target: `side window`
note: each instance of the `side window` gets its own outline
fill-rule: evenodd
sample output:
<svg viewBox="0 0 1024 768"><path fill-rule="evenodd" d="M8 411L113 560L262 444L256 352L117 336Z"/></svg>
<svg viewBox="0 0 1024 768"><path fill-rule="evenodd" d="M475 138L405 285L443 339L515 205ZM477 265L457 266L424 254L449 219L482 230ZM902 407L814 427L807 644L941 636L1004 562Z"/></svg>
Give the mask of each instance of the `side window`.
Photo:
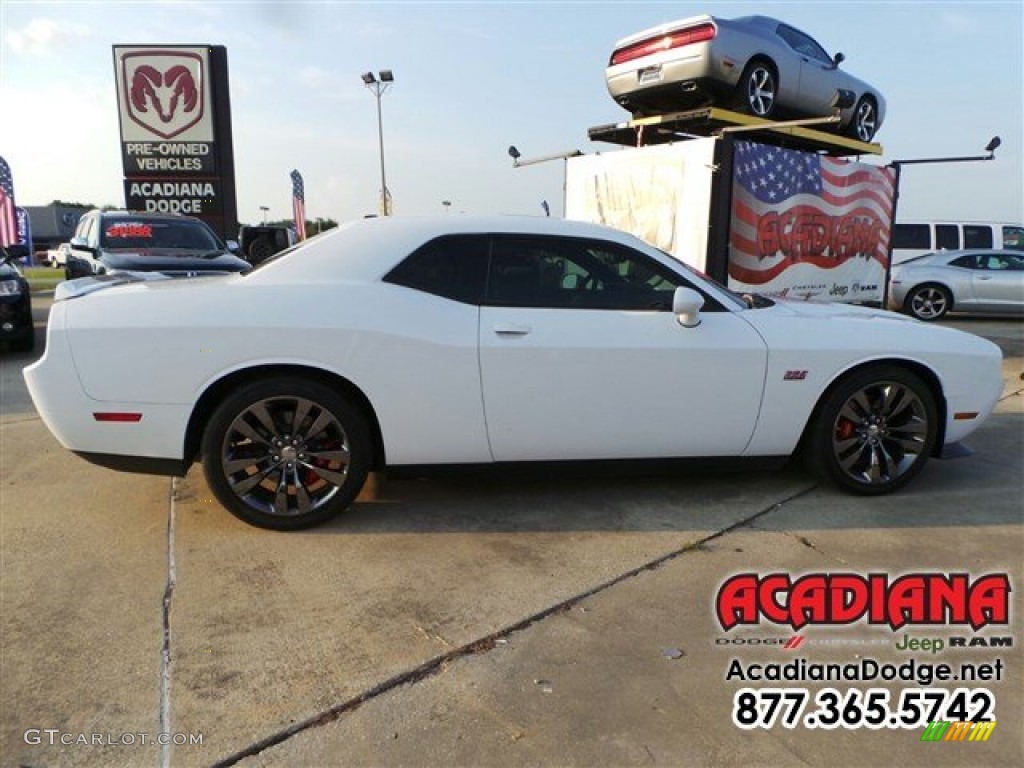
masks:
<svg viewBox="0 0 1024 768"><path fill-rule="evenodd" d="M101 221L101 217L97 216L92 216L85 219L85 226L83 236L86 240L89 246L95 248L99 245L98 231Z"/></svg>
<svg viewBox="0 0 1024 768"><path fill-rule="evenodd" d="M938 224L936 227L936 249L956 250L960 248L960 239L957 225L945 224Z"/></svg>
<svg viewBox="0 0 1024 768"><path fill-rule="evenodd" d="M1010 254L1004 254L1001 256L1006 264L1006 268L1011 271L1024 271L1024 255Z"/></svg>
<svg viewBox="0 0 1024 768"><path fill-rule="evenodd" d="M412 253L385 276L384 281L465 303L479 305L482 300L486 278L488 254L488 238L484 235L458 235L440 237L425 244Z"/></svg>
<svg viewBox="0 0 1024 768"><path fill-rule="evenodd" d="M487 301L491 305L573 309L670 310L674 289L686 281L644 254L614 243L567 238L539 237L520 237L509 235L494 237Z"/></svg>
<svg viewBox="0 0 1024 768"><path fill-rule="evenodd" d="M929 225L925 224L898 224L893 224L892 243L894 249L921 249L928 250L932 249Z"/></svg>
<svg viewBox="0 0 1024 768"><path fill-rule="evenodd" d="M832 60L824 49L815 41L805 34L793 28L782 25L778 28L778 34L793 50L802 55L819 60L823 63L832 65Z"/></svg>
<svg viewBox="0 0 1024 768"><path fill-rule="evenodd" d="M959 267L969 269L977 269L977 257L974 255L964 255L950 262L950 266Z"/></svg>
<svg viewBox="0 0 1024 768"><path fill-rule="evenodd" d="M993 248L992 225L976 225L964 224L963 229L964 241L963 248Z"/></svg>
<svg viewBox="0 0 1024 768"><path fill-rule="evenodd" d="M994 271L1019 271L1024 268L1024 259L1013 254L999 253L990 253L992 254L979 255L979 261L983 269Z"/></svg>
<svg viewBox="0 0 1024 768"><path fill-rule="evenodd" d="M78 223L73 236L77 238L83 238L88 239L89 231L91 227L94 217L86 215L81 218Z"/></svg>

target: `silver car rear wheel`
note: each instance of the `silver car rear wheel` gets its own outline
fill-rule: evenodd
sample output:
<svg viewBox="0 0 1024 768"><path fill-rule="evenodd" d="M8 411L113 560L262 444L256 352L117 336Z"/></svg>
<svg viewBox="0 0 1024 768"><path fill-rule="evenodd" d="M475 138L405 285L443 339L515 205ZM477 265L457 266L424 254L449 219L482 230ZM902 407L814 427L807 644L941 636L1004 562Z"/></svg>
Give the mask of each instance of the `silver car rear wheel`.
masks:
<svg viewBox="0 0 1024 768"><path fill-rule="evenodd" d="M738 107L747 113L760 117L770 117L775 109L778 86L775 72L771 65L763 61L757 61L748 65L739 82Z"/></svg>
<svg viewBox="0 0 1024 768"><path fill-rule="evenodd" d="M952 307L952 297L947 289L940 285L929 284L916 287L908 294L904 305L907 312L917 319L925 321L935 321L946 315Z"/></svg>

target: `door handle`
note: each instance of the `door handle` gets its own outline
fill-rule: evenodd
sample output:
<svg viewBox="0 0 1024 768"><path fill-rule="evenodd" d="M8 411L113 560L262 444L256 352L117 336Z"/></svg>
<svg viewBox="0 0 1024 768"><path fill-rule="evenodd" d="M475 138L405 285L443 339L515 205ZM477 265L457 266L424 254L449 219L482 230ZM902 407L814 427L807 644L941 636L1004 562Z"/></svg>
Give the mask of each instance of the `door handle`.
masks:
<svg viewBox="0 0 1024 768"><path fill-rule="evenodd" d="M505 337L519 337L527 335L531 332L532 328L530 326L514 324L501 324L494 326L493 330L498 336Z"/></svg>
<svg viewBox="0 0 1024 768"><path fill-rule="evenodd" d="M985 275L979 275L977 280L982 280L984 281L991 280L993 276Z"/></svg>

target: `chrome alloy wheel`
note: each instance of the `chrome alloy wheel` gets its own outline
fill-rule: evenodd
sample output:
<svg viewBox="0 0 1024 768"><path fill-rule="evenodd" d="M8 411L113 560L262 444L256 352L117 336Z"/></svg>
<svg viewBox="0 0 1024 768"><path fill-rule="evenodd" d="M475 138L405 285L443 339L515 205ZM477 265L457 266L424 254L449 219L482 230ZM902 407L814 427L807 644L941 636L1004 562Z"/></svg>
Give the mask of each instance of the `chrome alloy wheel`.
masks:
<svg viewBox="0 0 1024 768"><path fill-rule="evenodd" d="M870 142L873 138L877 130L877 112L874 103L868 99L864 99L858 107L854 118L854 122L856 137L861 141L866 142Z"/></svg>
<svg viewBox="0 0 1024 768"><path fill-rule="evenodd" d="M942 289L935 286L925 286L914 291L910 301L910 311L916 317L923 320L936 320L945 315L949 309L949 295Z"/></svg>
<svg viewBox="0 0 1024 768"><path fill-rule="evenodd" d="M922 454L929 450L929 411L917 393L907 385L896 381L879 381L863 387L850 396L840 408L832 428L832 450L839 468L851 480L859 484L874 486L893 483L917 463Z"/></svg>
<svg viewBox="0 0 1024 768"><path fill-rule="evenodd" d="M237 414L225 432L220 453L223 474L232 493L246 506L270 515L279 516L306 515L321 508L337 495L348 479L351 459L349 438L337 417L321 404L309 399L293 396L277 396L256 401Z"/></svg>
<svg viewBox="0 0 1024 768"><path fill-rule="evenodd" d="M752 114L763 117L770 115L774 106L776 96L775 93L776 89L774 76L771 70L763 65L757 65L748 73L746 81L746 91L747 103Z"/></svg>

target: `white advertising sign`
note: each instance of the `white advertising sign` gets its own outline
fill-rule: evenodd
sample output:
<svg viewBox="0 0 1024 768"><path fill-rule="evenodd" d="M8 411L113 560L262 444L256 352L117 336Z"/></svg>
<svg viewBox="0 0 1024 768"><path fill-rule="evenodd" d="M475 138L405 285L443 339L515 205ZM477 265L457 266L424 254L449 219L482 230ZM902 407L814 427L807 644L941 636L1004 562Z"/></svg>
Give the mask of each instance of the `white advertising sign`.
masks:
<svg viewBox="0 0 1024 768"><path fill-rule="evenodd" d="M175 142L214 142L213 112L211 100L209 49L205 47L115 47L114 54L122 143Z"/></svg>
<svg viewBox="0 0 1024 768"><path fill-rule="evenodd" d="M705 270L709 223L715 138L689 140L674 144L625 149L573 158L567 161L566 192L566 218L600 223L635 235L697 269Z"/></svg>

